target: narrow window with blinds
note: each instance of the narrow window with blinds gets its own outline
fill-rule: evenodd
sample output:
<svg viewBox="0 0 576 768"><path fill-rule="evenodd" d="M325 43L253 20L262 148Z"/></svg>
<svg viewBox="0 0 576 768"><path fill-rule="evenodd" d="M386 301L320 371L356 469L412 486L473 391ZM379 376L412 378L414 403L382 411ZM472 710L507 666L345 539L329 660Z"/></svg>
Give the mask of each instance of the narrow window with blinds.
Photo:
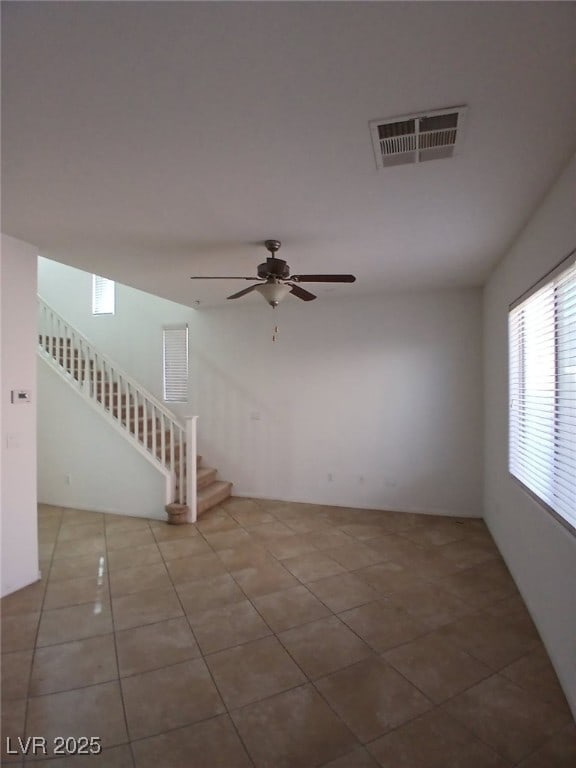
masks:
<svg viewBox="0 0 576 768"><path fill-rule="evenodd" d="M183 326L165 327L163 331L163 386L164 398L165 402L185 403L188 399L188 325Z"/></svg>
<svg viewBox="0 0 576 768"><path fill-rule="evenodd" d="M92 296L92 314L96 315L107 314L114 314L115 310L115 282L104 277L93 275Z"/></svg>
<svg viewBox="0 0 576 768"><path fill-rule="evenodd" d="M511 474L572 530L576 530L576 250L555 269L510 307L509 320L509 469Z"/></svg>

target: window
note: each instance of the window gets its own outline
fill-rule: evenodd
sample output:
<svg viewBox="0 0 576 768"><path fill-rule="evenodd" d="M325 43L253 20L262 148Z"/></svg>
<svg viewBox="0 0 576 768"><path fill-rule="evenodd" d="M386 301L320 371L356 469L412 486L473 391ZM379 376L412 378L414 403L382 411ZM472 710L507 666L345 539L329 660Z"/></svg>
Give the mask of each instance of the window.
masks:
<svg viewBox="0 0 576 768"><path fill-rule="evenodd" d="M163 328L163 381L164 401L169 402L187 402L188 396L188 325Z"/></svg>
<svg viewBox="0 0 576 768"><path fill-rule="evenodd" d="M509 399L510 411L509 434L509 469L511 474L558 516L576 530L576 250L566 260L511 306L509 316Z"/></svg>
<svg viewBox="0 0 576 768"><path fill-rule="evenodd" d="M92 314L96 315L105 314L114 314L115 310L115 282L106 278L97 275L93 275L92 300Z"/></svg>

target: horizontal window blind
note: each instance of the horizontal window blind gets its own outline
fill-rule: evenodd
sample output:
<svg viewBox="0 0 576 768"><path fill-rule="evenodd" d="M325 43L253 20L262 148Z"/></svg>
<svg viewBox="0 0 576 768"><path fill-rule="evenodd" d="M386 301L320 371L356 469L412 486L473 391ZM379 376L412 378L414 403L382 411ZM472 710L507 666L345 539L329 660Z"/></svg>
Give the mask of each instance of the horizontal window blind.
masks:
<svg viewBox="0 0 576 768"><path fill-rule="evenodd" d="M509 315L509 471L516 478L573 528L576 527L576 258L574 252L561 266L533 288L528 295L512 305Z"/></svg>
<svg viewBox="0 0 576 768"><path fill-rule="evenodd" d="M169 402L187 402L188 396L188 325L175 327L166 327L163 331L163 379L164 401Z"/></svg>
<svg viewBox="0 0 576 768"><path fill-rule="evenodd" d="M92 306L92 314L114 314L115 310L115 282L104 277L93 275Z"/></svg>

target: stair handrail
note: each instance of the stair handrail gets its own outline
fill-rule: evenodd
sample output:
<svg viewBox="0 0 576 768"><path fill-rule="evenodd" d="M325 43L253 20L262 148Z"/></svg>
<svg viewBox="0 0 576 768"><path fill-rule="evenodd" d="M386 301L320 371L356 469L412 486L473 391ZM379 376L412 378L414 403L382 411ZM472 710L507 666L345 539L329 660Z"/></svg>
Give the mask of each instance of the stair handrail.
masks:
<svg viewBox="0 0 576 768"><path fill-rule="evenodd" d="M159 463L165 469L170 467L171 489L167 494L167 502L188 503L191 518L195 519L196 503L196 472L195 419L194 423L194 439L186 441L191 429L188 424L183 425L163 403L125 371L107 355L99 351L93 342L73 326L38 294L38 304L40 312L39 335L39 350L45 359L52 360L71 383L77 381L79 390L94 404L99 404L102 411L108 413L122 428L122 432ZM70 370L60 362L59 357L70 362ZM149 434L148 419L153 423ZM79 354L77 358L72 354L72 349ZM180 455L176 466L176 452Z"/></svg>

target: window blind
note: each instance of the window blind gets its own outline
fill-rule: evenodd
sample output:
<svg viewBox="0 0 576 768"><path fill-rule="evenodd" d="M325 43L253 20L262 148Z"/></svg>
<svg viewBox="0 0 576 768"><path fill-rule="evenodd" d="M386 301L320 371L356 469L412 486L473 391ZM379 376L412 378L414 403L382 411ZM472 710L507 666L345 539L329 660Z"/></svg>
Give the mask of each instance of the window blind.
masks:
<svg viewBox="0 0 576 768"><path fill-rule="evenodd" d="M509 471L527 488L572 527L576 529L576 251L562 265L511 307L509 315Z"/></svg>
<svg viewBox="0 0 576 768"><path fill-rule="evenodd" d="M115 282L104 277L93 275L92 306L92 314L114 314L115 310Z"/></svg>
<svg viewBox="0 0 576 768"><path fill-rule="evenodd" d="M163 331L163 379L164 401L169 402L187 402L188 396L188 325L175 327L166 327Z"/></svg>

